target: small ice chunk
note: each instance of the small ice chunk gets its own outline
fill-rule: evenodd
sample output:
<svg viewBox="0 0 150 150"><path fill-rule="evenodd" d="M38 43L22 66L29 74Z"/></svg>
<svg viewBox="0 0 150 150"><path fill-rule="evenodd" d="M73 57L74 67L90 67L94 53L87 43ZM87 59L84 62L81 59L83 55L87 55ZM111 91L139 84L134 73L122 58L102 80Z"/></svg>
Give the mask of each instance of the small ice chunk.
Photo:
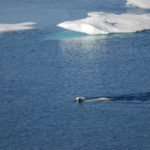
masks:
<svg viewBox="0 0 150 150"><path fill-rule="evenodd" d="M129 5L133 5L139 7L139 8L150 9L150 0L127 0L127 4Z"/></svg>
<svg viewBox="0 0 150 150"><path fill-rule="evenodd" d="M33 29L35 24L37 23L33 22L24 22L24 23L10 24L0 24L0 32L10 32L17 31L26 30Z"/></svg>
<svg viewBox="0 0 150 150"><path fill-rule="evenodd" d="M118 33L123 33L136 32L150 29L150 14L139 14L141 15L135 14L121 14L119 15L110 13L98 12L89 12L88 15L88 17L83 19L73 21L69 21L63 22L57 25L58 26L66 29L84 33L91 35L103 34Z"/></svg>

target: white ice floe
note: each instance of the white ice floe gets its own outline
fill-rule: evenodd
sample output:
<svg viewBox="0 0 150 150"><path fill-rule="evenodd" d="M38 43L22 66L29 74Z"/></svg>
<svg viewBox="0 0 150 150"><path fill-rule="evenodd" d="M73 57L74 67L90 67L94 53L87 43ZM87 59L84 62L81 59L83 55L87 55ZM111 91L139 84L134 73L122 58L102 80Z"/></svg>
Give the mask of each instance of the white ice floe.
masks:
<svg viewBox="0 0 150 150"><path fill-rule="evenodd" d="M10 24L0 24L0 32L10 32L17 31L26 30L33 29L35 24L37 23L31 22L24 22L24 23Z"/></svg>
<svg viewBox="0 0 150 150"><path fill-rule="evenodd" d="M100 12L90 12L89 14L88 12L88 17L84 19L73 21L68 21L58 24L57 26L70 30L71 30L88 34L93 35L101 34L118 33L124 33L135 32L139 31L146 30L150 29L150 14L143 14L139 15L135 14L120 14L120 15L108 13Z"/></svg>
<svg viewBox="0 0 150 150"><path fill-rule="evenodd" d="M141 8L148 9L150 8L150 0L127 0L127 4L129 5L133 5Z"/></svg>

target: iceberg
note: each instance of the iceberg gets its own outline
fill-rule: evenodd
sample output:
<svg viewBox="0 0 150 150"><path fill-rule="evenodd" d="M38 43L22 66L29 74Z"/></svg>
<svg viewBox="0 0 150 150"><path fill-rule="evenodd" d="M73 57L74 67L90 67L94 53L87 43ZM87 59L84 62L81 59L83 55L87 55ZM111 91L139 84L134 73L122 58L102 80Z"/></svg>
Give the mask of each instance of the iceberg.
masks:
<svg viewBox="0 0 150 150"><path fill-rule="evenodd" d="M121 14L119 15L110 13L98 12L89 12L87 18L73 21L69 21L63 22L57 25L58 26L62 28L79 32L85 33L91 35L105 34L116 33L128 33L141 31L150 29L150 14Z"/></svg>
<svg viewBox="0 0 150 150"><path fill-rule="evenodd" d="M129 5L133 5L139 7L140 8L149 9L150 7L150 0L127 0L127 4Z"/></svg>
<svg viewBox="0 0 150 150"><path fill-rule="evenodd" d="M0 24L0 33L3 32L10 32L17 31L26 30L33 29L35 24L37 23L34 22L24 22L24 23L10 24Z"/></svg>

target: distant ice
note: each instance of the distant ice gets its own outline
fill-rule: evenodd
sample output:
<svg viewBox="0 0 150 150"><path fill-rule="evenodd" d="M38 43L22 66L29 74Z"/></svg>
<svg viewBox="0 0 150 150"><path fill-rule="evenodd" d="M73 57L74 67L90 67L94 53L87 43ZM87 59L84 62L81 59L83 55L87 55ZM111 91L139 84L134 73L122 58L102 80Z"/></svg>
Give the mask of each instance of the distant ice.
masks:
<svg viewBox="0 0 150 150"><path fill-rule="evenodd" d="M150 29L150 14L143 14L139 15L135 14L121 14L119 15L110 13L98 12L90 12L89 14L88 12L88 17L84 19L73 21L68 21L58 24L57 26L70 30L71 30L88 34L93 35L101 34L120 33L126 33L135 32L139 31L146 30Z"/></svg>
<svg viewBox="0 0 150 150"><path fill-rule="evenodd" d="M24 22L24 23L10 24L0 24L0 33L3 32L10 32L17 31L26 30L33 29L35 24L37 23L31 22Z"/></svg>
<svg viewBox="0 0 150 150"><path fill-rule="evenodd" d="M127 0L127 4L130 5L134 5L141 8L148 9L150 8L150 0Z"/></svg>

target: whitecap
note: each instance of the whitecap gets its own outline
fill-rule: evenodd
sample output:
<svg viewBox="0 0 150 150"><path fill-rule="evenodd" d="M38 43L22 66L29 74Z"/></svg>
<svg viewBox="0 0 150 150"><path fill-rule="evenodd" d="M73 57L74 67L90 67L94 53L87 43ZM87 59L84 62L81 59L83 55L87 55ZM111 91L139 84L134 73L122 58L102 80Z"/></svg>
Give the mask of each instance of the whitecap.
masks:
<svg viewBox="0 0 150 150"><path fill-rule="evenodd" d="M8 32L19 31L33 29L35 24L37 23L34 22L24 22L24 23L10 24L0 24L0 32Z"/></svg>
<svg viewBox="0 0 150 150"><path fill-rule="evenodd" d="M57 25L58 26L66 29L84 33L91 35L103 34L118 33L128 33L141 31L150 29L150 14L119 14L121 15L116 14L100 12L91 12L89 13L87 18L74 21L69 21L63 22Z"/></svg>

